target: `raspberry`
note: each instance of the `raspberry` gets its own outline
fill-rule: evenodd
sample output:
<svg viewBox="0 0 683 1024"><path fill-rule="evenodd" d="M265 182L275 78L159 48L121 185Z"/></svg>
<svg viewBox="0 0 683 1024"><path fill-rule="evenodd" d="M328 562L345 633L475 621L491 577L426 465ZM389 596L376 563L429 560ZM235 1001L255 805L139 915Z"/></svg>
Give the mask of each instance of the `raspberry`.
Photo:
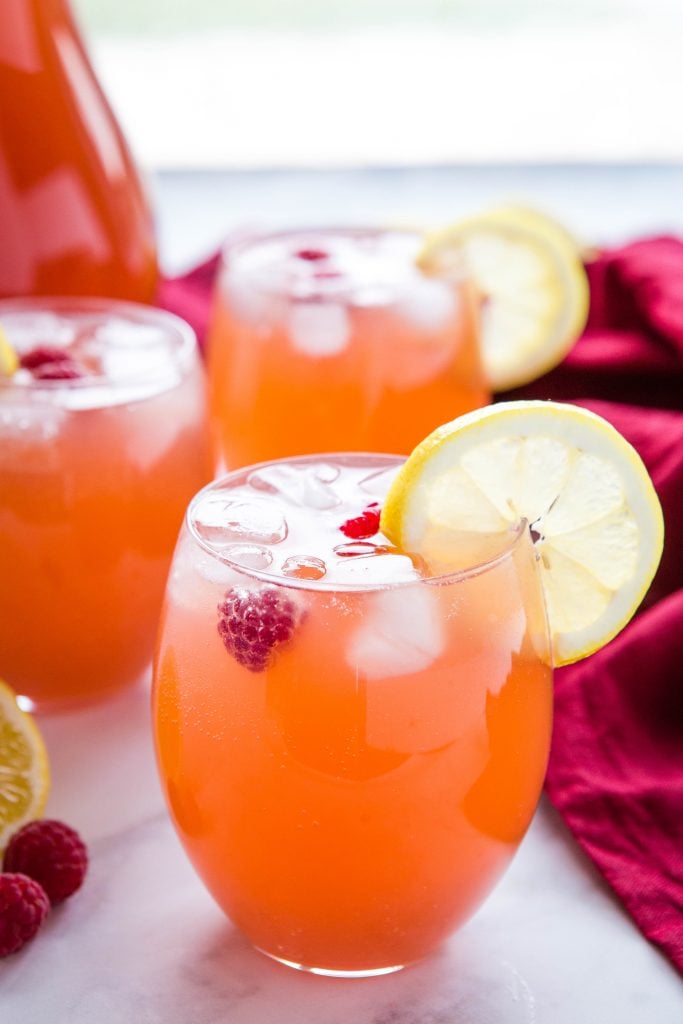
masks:
<svg viewBox="0 0 683 1024"><path fill-rule="evenodd" d="M79 378L83 376L83 372L72 358L63 358L57 361L43 363L32 371L34 378L44 380L73 379Z"/></svg>
<svg viewBox="0 0 683 1024"><path fill-rule="evenodd" d="M296 252L296 257L301 260L313 262L324 260L328 258L328 253L321 249L309 248L305 248Z"/></svg>
<svg viewBox="0 0 683 1024"><path fill-rule="evenodd" d="M81 886L86 872L88 860L86 847L76 831L59 821L44 819L28 823L12 837L5 851L3 869L12 872L20 872L39 882L53 905L67 898Z"/></svg>
<svg viewBox="0 0 683 1024"><path fill-rule="evenodd" d="M362 540L371 537L379 531L381 508L376 501L367 506L360 516L347 520L340 528L341 532L351 539L356 540Z"/></svg>
<svg viewBox="0 0 683 1024"><path fill-rule="evenodd" d="M242 665L253 672L263 671L272 661L274 648L288 641L292 636L300 621L300 615L294 602L273 585L256 591L251 591L241 587L230 588L218 606L218 631L228 652Z"/></svg>
<svg viewBox="0 0 683 1024"><path fill-rule="evenodd" d="M35 347L21 356L20 361L21 367L26 369L33 370L45 364L49 363L60 362L64 359L72 359L63 347L44 345Z"/></svg>
<svg viewBox="0 0 683 1024"><path fill-rule="evenodd" d="M20 364L22 368L30 370L35 378L44 380L73 379L83 376L84 372L78 363L69 352L62 348L54 346L42 345L30 350L21 357Z"/></svg>
<svg viewBox="0 0 683 1024"><path fill-rule="evenodd" d="M0 874L0 958L19 950L27 942L32 939L42 924L49 910L49 901L41 885L22 873Z"/></svg>

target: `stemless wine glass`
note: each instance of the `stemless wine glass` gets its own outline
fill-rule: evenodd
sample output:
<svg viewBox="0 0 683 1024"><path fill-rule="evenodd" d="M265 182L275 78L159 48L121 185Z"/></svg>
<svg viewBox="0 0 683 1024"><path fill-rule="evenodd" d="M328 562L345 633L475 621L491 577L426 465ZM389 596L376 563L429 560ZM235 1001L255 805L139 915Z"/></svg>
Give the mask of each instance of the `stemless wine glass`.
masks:
<svg viewBox="0 0 683 1024"><path fill-rule="evenodd" d="M231 468L277 457L341 450L408 452L436 426L491 400L481 365L478 336L478 300L463 270L454 267L441 277L425 275L415 263L424 238L417 231L325 228L256 236L226 247L218 278L208 342L210 394L214 443L219 462Z"/></svg>
<svg viewBox="0 0 683 1024"><path fill-rule="evenodd" d="M0 379L0 675L34 707L56 707L98 696L135 681L150 662L166 576L182 515L192 494L210 478L205 383L192 330L179 318L147 307L104 299L27 299L0 301L0 324L26 363L41 365L39 370L20 369L13 377ZM80 367L79 376L68 376L73 365Z"/></svg>
<svg viewBox="0 0 683 1024"><path fill-rule="evenodd" d="M225 912L259 950L292 967L338 976L366 976L392 972L427 955L469 916L490 891L512 857L533 815L544 777L551 731L551 669L544 603L529 529L522 523L486 562L447 575L429 576L422 561L397 551L380 534L360 540L358 510L368 505L366 523L403 460L379 455L329 455L274 462L234 472L202 490L189 507L169 578L156 659L153 702L158 763L173 823L198 873Z"/></svg>

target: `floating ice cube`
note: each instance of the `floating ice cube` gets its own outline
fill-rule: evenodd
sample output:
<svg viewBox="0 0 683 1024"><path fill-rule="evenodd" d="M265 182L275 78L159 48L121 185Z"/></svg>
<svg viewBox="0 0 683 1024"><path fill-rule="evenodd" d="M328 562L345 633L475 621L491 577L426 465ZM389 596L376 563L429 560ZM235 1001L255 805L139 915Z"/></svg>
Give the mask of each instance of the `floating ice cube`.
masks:
<svg viewBox="0 0 683 1024"><path fill-rule="evenodd" d="M328 577L336 583L374 586L385 585L419 579L419 575L410 558L404 555L383 554L374 557L346 558L328 567Z"/></svg>
<svg viewBox="0 0 683 1024"><path fill-rule="evenodd" d="M299 556L295 555L287 558L283 564L281 570L282 574L288 577L309 580L318 580L323 578L326 573L326 566L323 560L314 556L303 555Z"/></svg>
<svg viewBox="0 0 683 1024"><path fill-rule="evenodd" d="M263 571L268 569L271 565L273 560L273 554L268 548L255 544L232 544L221 548L221 555L246 568Z"/></svg>
<svg viewBox="0 0 683 1024"><path fill-rule="evenodd" d="M295 350L309 356L322 357L338 355L347 347L351 333L348 312L345 306L338 303L310 301L312 302L295 302L289 307L288 326L292 344Z"/></svg>
<svg viewBox="0 0 683 1024"><path fill-rule="evenodd" d="M320 510L325 510L334 508L340 504L341 500L331 485L320 479L310 470L303 475L300 499L302 505Z"/></svg>
<svg viewBox="0 0 683 1024"><path fill-rule="evenodd" d="M431 331L442 329L455 314L458 301L455 291L451 285L443 282L417 277L407 286L397 303L397 310L399 314L409 320L420 329Z"/></svg>
<svg viewBox="0 0 683 1024"><path fill-rule="evenodd" d="M252 471L247 478L247 484L254 489L269 494L279 494L286 497L292 489L296 487L298 474L294 467L286 466L271 465Z"/></svg>
<svg viewBox="0 0 683 1024"><path fill-rule="evenodd" d="M376 498L384 498L400 469L401 465L396 465L388 468L373 472L359 481L358 485L360 489Z"/></svg>
<svg viewBox="0 0 683 1024"><path fill-rule="evenodd" d="M9 338L13 347L21 353L26 352L35 347L49 342L49 346L66 347L72 343L76 335L76 325L71 321L56 314L36 312L30 316L21 311L16 313L8 312L3 315L3 327Z"/></svg>
<svg viewBox="0 0 683 1024"><path fill-rule="evenodd" d="M266 502L256 502L231 501L218 494L208 494L194 510L194 524L197 534L208 543L219 548L237 542L265 545L277 544L285 539L288 531L286 521L280 509Z"/></svg>
<svg viewBox="0 0 683 1024"><path fill-rule="evenodd" d="M281 317L283 309L282 299L261 287L249 274L242 274L233 270L229 274L222 287L224 297L233 315L242 320L254 326L268 330Z"/></svg>
<svg viewBox="0 0 683 1024"><path fill-rule="evenodd" d="M323 483L332 483L337 480L340 474L340 467L330 464L324 463L320 463L312 467L315 477Z"/></svg>
<svg viewBox="0 0 683 1024"><path fill-rule="evenodd" d="M417 586L408 588L387 589L372 596L364 623L353 635L346 653L347 662L353 670L371 680L410 674L426 670L441 653L444 647L443 623L440 617L437 596L428 586ZM349 560L349 567L370 565L374 562L384 562L393 556L384 556L376 559Z"/></svg>
<svg viewBox="0 0 683 1024"><path fill-rule="evenodd" d="M339 505L341 500L333 488L332 483L336 476L330 480L330 471L337 469L326 464L309 466L269 466L253 471L249 476L247 482L253 489L272 495L278 495L295 505L323 510L334 508Z"/></svg>

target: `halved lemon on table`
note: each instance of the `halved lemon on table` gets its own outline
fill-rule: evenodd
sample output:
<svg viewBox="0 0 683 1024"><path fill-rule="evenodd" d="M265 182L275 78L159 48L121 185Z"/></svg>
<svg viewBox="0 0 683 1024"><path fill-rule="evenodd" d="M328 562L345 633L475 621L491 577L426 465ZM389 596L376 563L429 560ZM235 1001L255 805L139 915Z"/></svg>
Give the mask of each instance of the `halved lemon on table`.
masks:
<svg viewBox="0 0 683 1024"><path fill-rule="evenodd" d="M48 797L50 781L47 753L39 730L31 716L19 708L15 695L8 685L0 681L0 851L2 851L13 833L30 821L41 816Z"/></svg>
<svg viewBox="0 0 683 1024"><path fill-rule="evenodd" d="M469 218L428 235L417 261L423 272L438 274L464 265L482 299L481 323L483 364L492 391L501 391L519 386L539 377L561 362L583 330L588 315L589 291L580 246L560 224L530 207L505 206Z"/></svg>
<svg viewBox="0 0 683 1024"><path fill-rule="evenodd" d="M413 451L392 484L382 511L381 529L399 548L421 555L433 571L443 572L475 564L503 549L512 531L525 521L533 533L546 602L554 664L563 665L581 659L604 645L626 625L643 599L659 563L663 545L663 520L659 499L637 451L605 420L581 407L552 402L523 401L497 404L468 414L437 429Z"/></svg>

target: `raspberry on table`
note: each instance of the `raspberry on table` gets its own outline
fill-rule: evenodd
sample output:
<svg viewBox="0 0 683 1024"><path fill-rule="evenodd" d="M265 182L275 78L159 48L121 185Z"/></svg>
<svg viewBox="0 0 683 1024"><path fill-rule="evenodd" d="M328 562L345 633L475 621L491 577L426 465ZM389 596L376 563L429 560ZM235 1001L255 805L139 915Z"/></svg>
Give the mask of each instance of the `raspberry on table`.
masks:
<svg viewBox="0 0 683 1024"><path fill-rule="evenodd" d="M19 950L34 937L42 924L49 910L50 904L47 896L40 884L22 873L0 873L0 957L4 957Z"/></svg>
<svg viewBox="0 0 683 1024"><path fill-rule="evenodd" d="M257 591L239 587L229 588L218 606L218 632L228 652L242 665L253 672L263 671L272 661L274 649L291 638L300 621L300 613L292 600L275 586L268 586Z"/></svg>
<svg viewBox="0 0 683 1024"><path fill-rule="evenodd" d="M3 871L20 872L39 882L52 905L59 903L71 895L81 886L87 869L88 857L85 845L76 831L64 823L55 820L44 819L30 822L11 837L4 854Z"/></svg>
<svg viewBox="0 0 683 1024"><path fill-rule="evenodd" d="M357 517L348 520L340 526L341 532L351 539L356 540L366 539L374 535L379 531L381 510L379 503L373 502L367 506L363 512Z"/></svg>

